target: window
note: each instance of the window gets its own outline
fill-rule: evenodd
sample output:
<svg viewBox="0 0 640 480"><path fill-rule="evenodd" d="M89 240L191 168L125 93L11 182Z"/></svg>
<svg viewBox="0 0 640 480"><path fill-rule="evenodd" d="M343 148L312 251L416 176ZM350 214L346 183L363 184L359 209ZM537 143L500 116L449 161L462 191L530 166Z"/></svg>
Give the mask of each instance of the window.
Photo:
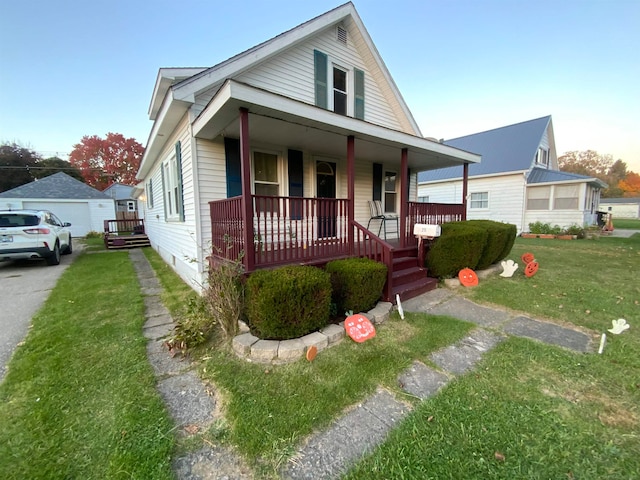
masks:
<svg viewBox="0 0 640 480"><path fill-rule="evenodd" d="M396 212L396 201L397 195L396 191L397 175L395 172L385 172L384 188L385 192L384 205L385 213L390 213Z"/></svg>
<svg viewBox="0 0 640 480"><path fill-rule="evenodd" d="M549 210L550 187L535 187L527 189L527 210Z"/></svg>
<svg viewBox="0 0 640 480"><path fill-rule="evenodd" d="M541 147L537 150L535 162L538 164L547 165L548 165L549 158L548 157L548 150Z"/></svg>
<svg viewBox="0 0 640 480"><path fill-rule="evenodd" d="M154 205L153 204L153 179L150 179L148 183L147 190L147 198L148 206L151 210L152 209Z"/></svg>
<svg viewBox="0 0 640 480"><path fill-rule="evenodd" d="M176 221L184 221L184 216L182 192L181 144L177 142L175 148L175 152L162 166L162 176L165 216L165 220Z"/></svg>
<svg viewBox="0 0 640 480"><path fill-rule="evenodd" d="M278 196L280 193L280 189L278 169L278 155L273 153L261 152L257 151L253 153L254 181L254 194L260 196ZM258 199L256 207L258 212L274 211L278 203L263 199Z"/></svg>
<svg viewBox="0 0 640 480"><path fill-rule="evenodd" d="M333 71L333 112L343 115L347 115L347 72L344 70L334 66Z"/></svg>
<svg viewBox="0 0 640 480"><path fill-rule="evenodd" d="M429 196L418 196L418 203L429 203Z"/></svg>
<svg viewBox="0 0 640 480"><path fill-rule="evenodd" d="M478 192L476 193L471 193L470 197L470 201L469 205L470 209L488 209L488 192Z"/></svg>
<svg viewBox="0 0 640 480"><path fill-rule="evenodd" d="M556 186L554 190L554 210L568 209L573 210L577 210L579 201L579 185L565 185L563 186Z"/></svg>
<svg viewBox="0 0 640 480"><path fill-rule="evenodd" d="M135 212L136 210L135 206L135 202L133 201L127 201L127 211L130 212Z"/></svg>

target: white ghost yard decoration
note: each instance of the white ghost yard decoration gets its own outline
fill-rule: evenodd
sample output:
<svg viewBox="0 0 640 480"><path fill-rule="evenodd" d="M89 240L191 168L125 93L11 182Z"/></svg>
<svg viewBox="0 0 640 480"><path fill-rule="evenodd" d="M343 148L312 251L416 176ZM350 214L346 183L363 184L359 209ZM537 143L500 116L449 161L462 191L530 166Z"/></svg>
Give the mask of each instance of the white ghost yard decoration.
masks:
<svg viewBox="0 0 640 480"><path fill-rule="evenodd" d="M513 261L513 260L510 259L506 261L502 260L501 265L504 271L499 275L506 278L510 278L518 268L518 264Z"/></svg>
<svg viewBox="0 0 640 480"><path fill-rule="evenodd" d="M619 334L626 330L630 328L630 326L626 321L626 320L621 318L616 320L612 320L612 328L607 330L613 334Z"/></svg>

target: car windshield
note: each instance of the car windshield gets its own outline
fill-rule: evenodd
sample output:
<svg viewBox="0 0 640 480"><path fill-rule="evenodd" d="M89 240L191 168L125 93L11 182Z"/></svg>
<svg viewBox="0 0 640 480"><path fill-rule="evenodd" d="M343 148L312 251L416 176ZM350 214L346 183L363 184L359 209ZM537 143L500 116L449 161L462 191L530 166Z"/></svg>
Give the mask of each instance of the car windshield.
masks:
<svg viewBox="0 0 640 480"><path fill-rule="evenodd" d="M29 214L15 214L5 213L0 215L0 227L14 227L31 226L35 226L39 224L39 218L37 215Z"/></svg>

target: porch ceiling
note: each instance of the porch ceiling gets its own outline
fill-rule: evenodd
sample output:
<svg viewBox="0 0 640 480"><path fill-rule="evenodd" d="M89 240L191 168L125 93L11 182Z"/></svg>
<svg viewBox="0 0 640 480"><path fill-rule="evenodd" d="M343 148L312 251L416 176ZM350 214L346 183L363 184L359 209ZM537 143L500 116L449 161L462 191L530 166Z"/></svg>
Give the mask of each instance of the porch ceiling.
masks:
<svg viewBox="0 0 640 480"><path fill-rule="evenodd" d="M193 124L194 135L199 138L214 139L220 135L239 138L239 109L243 107L249 110L249 135L251 144L281 145L294 149L306 150L318 155L345 158L347 148L347 136L352 135L356 138L355 147L356 158L364 158L372 162L389 164L399 162L402 148L408 148L408 167L414 171L430 170L480 161L480 156L425 139L344 116L237 82L228 80Z"/></svg>

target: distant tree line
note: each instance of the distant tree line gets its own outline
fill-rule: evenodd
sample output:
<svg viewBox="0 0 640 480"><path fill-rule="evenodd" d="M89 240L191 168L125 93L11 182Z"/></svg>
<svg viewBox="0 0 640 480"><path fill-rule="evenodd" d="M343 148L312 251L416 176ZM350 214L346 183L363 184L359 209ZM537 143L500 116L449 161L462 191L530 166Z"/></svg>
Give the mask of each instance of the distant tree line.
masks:
<svg viewBox="0 0 640 480"><path fill-rule="evenodd" d="M629 197L640 197L640 174L628 170L625 162L619 159L614 161L612 156L607 154L602 155L595 151L591 150L584 151L570 151L558 158L559 170L594 177L604 181L608 186L602 193L602 197L606 198Z"/></svg>

